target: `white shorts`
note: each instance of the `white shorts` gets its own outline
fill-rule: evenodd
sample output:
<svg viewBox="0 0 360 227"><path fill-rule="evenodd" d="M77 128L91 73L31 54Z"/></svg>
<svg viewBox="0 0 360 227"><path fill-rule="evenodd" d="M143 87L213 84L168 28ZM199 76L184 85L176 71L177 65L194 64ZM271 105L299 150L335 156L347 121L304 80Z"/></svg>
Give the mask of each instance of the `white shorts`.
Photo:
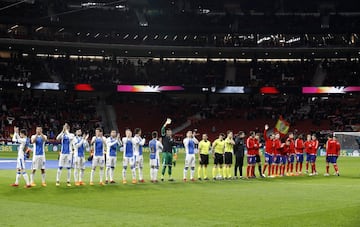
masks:
<svg viewBox="0 0 360 227"><path fill-rule="evenodd" d="M195 154L187 154L185 158L185 167L195 167Z"/></svg>
<svg viewBox="0 0 360 227"><path fill-rule="evenodd" d="M109 167L116 167L117 159L117 157L115 156L107 156L106 162L106 166Z"/></svg>
<svg viewBox="0 0 360 227"><path fill-rule="evenodd" d="M126 166L130 165L130 167L134 167L135 163L134 157L124 157L123 160L123 167L128 167Z"/></svg>
<svg viewBox="0 0 360 227"><path fill-rule="evenodd" d="M59 167L70 168L72 167L72 154L60 154L58 165Z"/></svg>
<svg viewBox="0 0 360 227"><path fill-rule="evenodd" d="M140 167L142 168L144 163L143 160L143 155L134 155L135 164L137 168Z"/></svg>
<svg viewBox="0 0 360 227"><path fill-rule="evenodd" d="M155 158L157 159L150 159L150 167L154 166L158 168L159 166L159 159Z"/></svg>
<svg viewBox="0 0 360 227"><path fill-rule="evenodd" d="M85 169L85 164L86 162L85 157L74 157L74 168L79 169Z"/></svg>
<svg viewBox="0 0 360 227"><path fill-rule="evenodd" d="M33 156L32 165L32 169L34 170L41 169L45 169L45 164L46 160L44 156Z"/></svg>
<svg viewBox="0 0 360 227"><path fill-rule="evenodd" d="M17 163L16 168L18 169L25 170L26 169L25 165L25 161L23 157L18 157L17 159Z"/></svg>
<svg viewBox="0 0 360 227"><path fill-rule="evenodd" d="M93 169L95 167L104 167L105 163L105 159L104 156L93 156L92 165Z"/></svg>

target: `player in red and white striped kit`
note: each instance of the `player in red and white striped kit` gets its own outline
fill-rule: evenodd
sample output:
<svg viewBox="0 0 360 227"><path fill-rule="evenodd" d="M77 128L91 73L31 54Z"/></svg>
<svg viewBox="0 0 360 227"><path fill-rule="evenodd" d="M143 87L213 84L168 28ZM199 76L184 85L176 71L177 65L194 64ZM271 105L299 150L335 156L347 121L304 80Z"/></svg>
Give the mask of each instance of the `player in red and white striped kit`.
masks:
<svg viewBox="0 0 360 227"><path fill-rule="evenodd" d="M304 146L303 135L299 135L295 141L295 145L296 161L296 166L295 171L296 169L296 174L294 175L301 175L302 173L302 168L304 157Z"/></svg>
<svg viewBox="0 0 360 227"><path fill-rule="evenodd" d="M311 138L311 142L310 157L310 161L312 169L311 175L310 173L309 176L318 175L317 171L316 170L316 162L317 152L319 145L319 141L317 139L315 134L313 134Z"/></svg>
<svg viewBox="0 0 360 227"><path fill-rule="evenodd" d="M326 174L325 172L324 176L329 176L329 165L330 163L333 164L335 171L335 175L339 176L339 170L337 165L337 161L340 151L340 143L337 141L335 136L329 135L326 144Z"/></svg>

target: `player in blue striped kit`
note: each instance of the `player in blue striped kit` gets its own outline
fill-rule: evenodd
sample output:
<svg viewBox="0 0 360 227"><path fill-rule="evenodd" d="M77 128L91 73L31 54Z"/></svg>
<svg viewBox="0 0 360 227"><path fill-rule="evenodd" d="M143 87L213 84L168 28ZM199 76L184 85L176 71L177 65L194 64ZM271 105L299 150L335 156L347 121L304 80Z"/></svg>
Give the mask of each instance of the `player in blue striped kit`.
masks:
<svg viewBox="0 0 360 227"><path fill-rule="evenodd" d="M17 165L16 167L17 171L15 183L10 186L18 187L19 185L19 180L22 173L24 179L26 183L25 187L29 188L31 186L29 182L29 178L25 170L25 155L24 150L26 146L27 142L26 130L21 128L20 132L18 127L14 127L14 132L12 140L14 143L19 144L18 148Z"/></svg>
<svg viewBox="0 0 360 227"><path fill-rule="evenodd" d="M163 149L163 145L161 143L158 139L158 132L154 131L153 133L152 131L152 139L149 143L149 147L150 153L149 157L150 159L150 175L151 181L152 183L156 183L158 182L157 178L159 167L160 158L159 154L162 150Z"/></svg>
<svg viewBox="0 0 360 227"><path fill-rule="evenodd" d="M129 129L128 128L125 132L125 137L122 138L123 148L123 171L122 169L123 184L125 184L127 183L126 176L126 172L128 165L130 165L132 176L132 183L135 184L137 183L136 178L135 162L134 157L134 148L135 142L134 144L134 139L132 136L132 131Z"/></svg>
<svg viewBox="0 0 360 227"><path fill-rule="evenodd" d="M99 179L100 177L99 183L100 185L104 185L103 178L104 172L105 158L104 153L105 155L106 139L103 135L103 130L100 128L96 128L95 132L95 136L93 137L91 141L91 146L92 144L94 152L93 155L92 164L92 168L90 176L90 185L94 185L93 180L96 167L99 167Z"/></svg>
<svg viewBox="0 0 360 227"><path fill-rule="evenodd" d="M104 182L108 183L110 178L110 183L115 183L114 178L114 171L116 166L117 160L117 148L122 144L120 140L120 135L119 133L117 134L116 130L111 130L110 135L106 140L107 153L106 168L106 181Z"/></svg>
<svg viewBox="0 0 360 227"><path fill-rule="evenodd" d="M82 132L81 129L77 129L75 133L75 137L73 141L74 157L73 159L74 163L74 178L75 184L76 186L85 185L83 181L85 168L85 161L86 163L85 156L85 151L86 149L89 145L87 140L88 140L89 135L87 134L82 136ZM80 175L79 173L80 170Z"/></svg>
<svg viewBox="0 0 360 227"><path fill-rule="evenodd" d="M143 168L144 164L143 157L143 147L145 143L145 139L140 137L142 132L140 128L136 128L135 130L134 141L134 154L135 164L135 168L138 169L139 178L139 182L143 183L144 182L143 175Z"/></svg>
<svg viewBox="0 0 360 227"><path fill-rule="evenodd" d="M183 176L183 179L186 183L187 177L186 179L188 169L190 166L190 180L193 181L194 181L195 166L195 145L199 143L192 131L188 131L186 135L186 137L183 141L183 142L185 149L186 155L185 160L185 164Z"/></svg>
<svg viewBox="0 0 360 227"><path fill-rule="evenodd" d="M72 160L72 156L71 145L74 138L74 134L70 133L70 126L66 123L65 123L61 132L56 138L56 139L61 141L61 152L60 154L58 168L56 178L56 186L60 186L60 181L62 169L65 168L67 169L67 187L71 186L70 182L71 174Z"/></svg>
<svg viewBox="0 0 360 227"><path fill-rule="evenodd" d="M44 187L48 186L46 184L45 165L46 161L45 154L45 143L47 140L47 136L44 135L42 131L42 127L38 126L36 128L36 134L31 136L31 142L33 145L33 153L32 168L32 172L30 176L31 187L32 186L37 186L34 182L34 176L37 169L41 169L42 182L42 186Z"/></svg>

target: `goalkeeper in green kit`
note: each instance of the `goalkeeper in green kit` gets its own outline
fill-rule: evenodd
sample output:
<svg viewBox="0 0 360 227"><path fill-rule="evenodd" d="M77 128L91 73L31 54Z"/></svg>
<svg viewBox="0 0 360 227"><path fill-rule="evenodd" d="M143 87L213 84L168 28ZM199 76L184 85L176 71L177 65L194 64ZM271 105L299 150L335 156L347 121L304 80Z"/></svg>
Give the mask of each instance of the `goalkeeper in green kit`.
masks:
<svg viewBox="0 0 360 227"><path fill-rule="evenodd" d="M171 124L171 119L167 118L166 122L164 124L161 129L162 142L163 146L162 159L162 172L161 181L164 181L164 177L166 169L166 167L168 167L169 181L175 181L172 177L172 171L173 157L172 150L173 152L173 147L176 146L176 143L172 137L172 130L168 128L165 127L170 124Z"/></svg>

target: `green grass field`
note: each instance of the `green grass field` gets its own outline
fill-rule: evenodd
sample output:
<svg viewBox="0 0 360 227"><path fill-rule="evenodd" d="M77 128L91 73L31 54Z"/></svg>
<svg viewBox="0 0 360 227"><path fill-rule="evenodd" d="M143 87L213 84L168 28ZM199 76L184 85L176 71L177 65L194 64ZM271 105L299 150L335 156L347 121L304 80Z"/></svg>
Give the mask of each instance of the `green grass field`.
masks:
<svg viewBox="0 0 360 227"><path fill-rule="evenodd" d="M188 182L182 183L183 154L180 154L178 164L174 170L175 182L161 182L157 184L146 183L134 185L130 184L125 185L119 184L114 185L73 187L67 188L64 184L59 187L55 186L56 169L48 169L47 174L47 188L39 186L29 189L9 187L15 177L15 170L0 170L0 200L1 226L110 226L285 226L360 226L360 159L340 157L339 162L341 177L334 176L326 177L322 176L325 169L324 158L318 158L318 166L319 176L288 177L272 179L236 180L230 181ZM149 178L148 156L145 156L145 178ZM120 182L121 170L120 159L116 171L117 182ZM15 157L14 153L1 153L0 157ZM56 159L56 154L48 154L46 159ZM86 179L88 183L90 170L86 169ZM40 176L37 172L35 178L39 185ZM66 175L64 171L62 178Z"/></svg>

